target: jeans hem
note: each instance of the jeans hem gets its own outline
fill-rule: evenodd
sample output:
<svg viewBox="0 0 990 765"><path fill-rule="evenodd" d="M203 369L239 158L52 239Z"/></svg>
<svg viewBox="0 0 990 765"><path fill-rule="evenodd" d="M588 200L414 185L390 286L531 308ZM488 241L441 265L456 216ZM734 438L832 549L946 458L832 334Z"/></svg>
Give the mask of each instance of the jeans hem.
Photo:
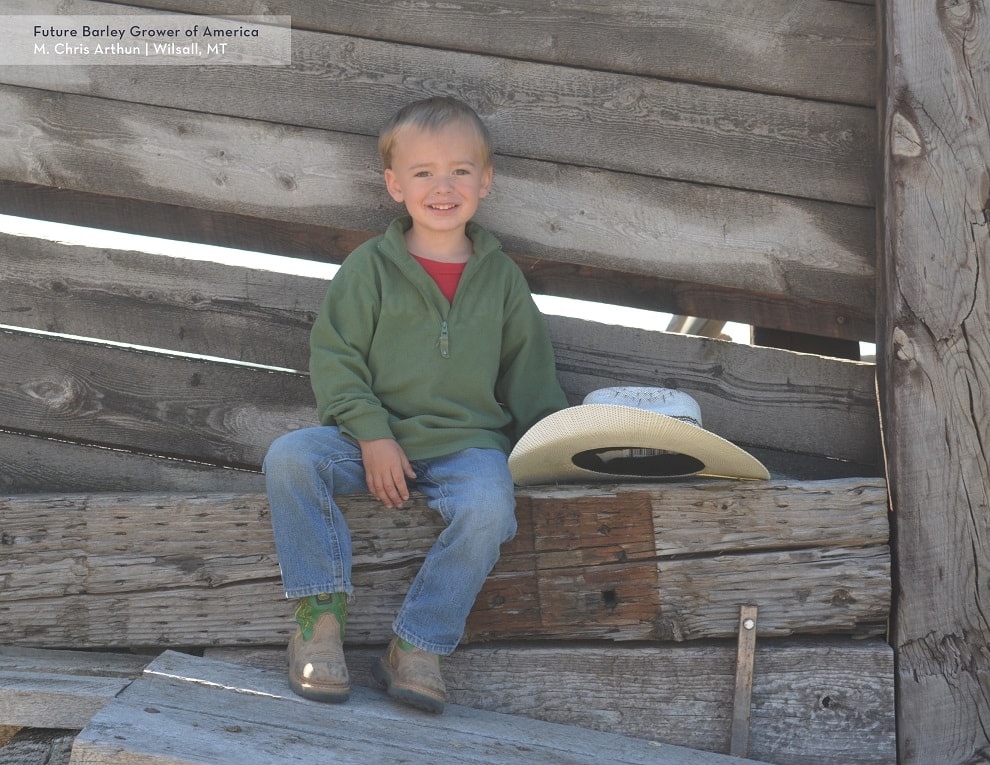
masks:
<svg viewBox="0 0 990 765"><path fill-rule="evenodd" d="M436 643L425 641L410 633L397 624L393 624L393 632L399 637L416 647L427 652L439 655L447 656L453 653L456 649L459 642L453 645Z"/></svg>
<svg viewBox="0 0 990 765"><path fill-rule="evenodd" d="M354 590L353 586L343 586L332 584L318 586L298 587L284 590L286 599L301 599L307 597L323 594L329 594L342 593L346 594L348 602L353 602Z"/></svg>

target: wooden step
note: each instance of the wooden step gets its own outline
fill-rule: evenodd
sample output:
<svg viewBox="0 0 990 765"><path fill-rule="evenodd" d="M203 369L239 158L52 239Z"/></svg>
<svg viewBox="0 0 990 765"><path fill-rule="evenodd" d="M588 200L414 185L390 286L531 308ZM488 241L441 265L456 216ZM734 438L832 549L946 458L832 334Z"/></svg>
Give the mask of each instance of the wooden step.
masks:
<svg viewBox="0 0 990 765"><path fill-rule="evenodd" d="M433 765L437 762L502 764L524 762L600 765L604 757L611 763L645 765L738 765L756 761L452 705L441 716L431 715L397 704L380 691L355 686L348 704L325 705L303 700L289 692L284 674L166 651L141 676L104 707L76 739L70 763L74 765L115 765L124 761L153 765L214 765L219 762L256 765L280 762L314 762L361 765L402 761L410 765Z"/></svg>
<svg viewBox="0 0 990 765"><path fill-rule="evenodd" d="M691 643L629 646L604 643L555 641L551 643L498 643L461 647L442 663L450 703L716 752L730 752L737 648L735 641L695 641ZM749 727L748 756L783 765L888 765L895 761L894 665L892 648L880 640L805 639L757 640ZM206 657L286 673L286 648L270 649L208 648ZM381 653L381 647L347 647L346 654L352 682L371 686L370 668Z"/></svg>
<svg viewBox="0 0 990 765"><path fill-rule="evenodd" d="M55 650L42 650L0 645L0 725L56 729L81 729L112 698L136 678L154 657L129 654Z"/></svg>

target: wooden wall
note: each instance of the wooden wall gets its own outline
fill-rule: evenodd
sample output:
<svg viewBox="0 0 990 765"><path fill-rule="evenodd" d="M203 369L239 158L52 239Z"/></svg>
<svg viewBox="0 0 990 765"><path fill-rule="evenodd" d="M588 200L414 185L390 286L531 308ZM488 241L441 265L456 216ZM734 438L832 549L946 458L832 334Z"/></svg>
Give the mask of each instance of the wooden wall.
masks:
<svg viewBox="0 0 990 765"><path fill-rule="evenodd" d="M294 27L292 68L243 68L232 88L227 67L0 67L0 204L4 209L338 260L368 231L378 231L397 210L383 193L373 139L386 116L411 99L450 92L470 102L490 124L499 150L495 188L480 217L526 265L535 289L851 340L874 338L875 20L872 4L826 1L615 3L571 2L378 3L370 14L367 2L265 2L263 11L291 15ZM255 13L261 6L250 1L144 0L125 4L78 1L71 13L118 13L135 8L194 12ZM6 7L58 14L57 0L5 0ZM52 198L39 187L86 192ZM136 200L122 206L101 201L103 196ZM161 203L220 215L162 209Z"/></svg>
<svg viewBox="0 0 990 765"><path fill-rule="evenodd" d="M675 0L666 4L527 1L440 3L362 2L140 0L124 3L78 1L71 13L118 14L129 10L289 14L293 20L293 66L286 68L117 67L0 67L0 212L336 262L398 212L382 186L374 138L385 116L412 99L447 92L469 101L492 127L498 150L495 187L480 216L524 268L534 291L595 299L849 341L876 339L876 10L872 4L829 0ZM325 287L323 280L113 249L0 235L0 462L0 489L6 492L257 492L260 460L273 437L315 419L305 369L305 332ZM574 400L596 386L626 382L684 387L700 399L708 426L763 458L777 478L804 480L884 474L873 365L554 317L550 322L562 384ZM847 762L888 762L892 745L886 708L890 649L872 643L877 703L865 724L851 706L811 710L812 727L829 715L845 715L838 729L865 732ZM866 633L875 635L889 597L882 479L848 490L872 507L871 596ZM792 730L783 753L776 731L759 744L774 761L835 761L835 733L812 756ZM60 13L57 0L0 0L6 12ZM852 623L818 631L841 633L829 649L848 656ZM837 570L824 555L823 582L833 592ZM849 605L839 595L829 598L830 614ZM705 638L730 635L724 618ZM780 559L808 557L790 546Z"/></svg>

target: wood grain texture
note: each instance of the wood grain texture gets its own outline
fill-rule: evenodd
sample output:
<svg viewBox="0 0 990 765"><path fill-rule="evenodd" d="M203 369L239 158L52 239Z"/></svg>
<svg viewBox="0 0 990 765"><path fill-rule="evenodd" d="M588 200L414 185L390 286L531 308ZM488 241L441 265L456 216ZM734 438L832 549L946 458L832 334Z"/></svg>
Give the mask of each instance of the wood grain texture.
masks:
<svg viewBox="0 0 990 765"><path fill-rule="evenodd" d="M73 730L23 728L9 742L0 749L0 755L5 765L37 765L41 762L45 765L70 765L72 745L77 731Z"/></svg>
<svg viewBox="0 0 990 765"><path fill-rule="evenodd" d="M733 648L728 642L627 647L559 644L464 646L444 661L443 670L450 703L710 751L727 751ZM892 762L894 743L893 653L882 641L804 640L766 640L757 645L753 694L750 755L779 764L825 765L841 754L843 763L869 765ZM27 726L56 724L79 729L85 727L99 708L136 676L155 657L0 647L0 720L28 720ZM208 648L206 658L286 673L285 648ZM382 647L348 647L346 655L353 684L371 686L370 668ZM110 692L99 699L88 691L85 681L101 679Z"/></svg>
<svg viewBox="0 0 990 765"><path fill-rule="evenodd" d="M786 0L759 3L687 2L683 0L656 5L623 0L605 5L587 0L565 2L511 0L462 2L454 6L440 2L409 3L379 2L372 14L362 2L336 2L331 6L317 0L266 2L263 9L251 0L143 0L126 5L181 12L222 14L264 12L292 16L293 29L307 29L501 57L711 84L725 87L871 106L875 105L875 14L871 4L858 5L821 0L797 3ZM721 52L717 57L708 54L714 48Z"/></svg>
<svg viewBox="0 0 990 765"><path fill-rule="evenodd" d="M582 394L611 385L638 385L683 388L699 401L706 426L729 440L743 444L804 453L825 454L865 465L877 464L880 424L873 418L876 406L872 365L767 349L753 348L727 342L549 317L548 322L555 349L558 376L566 392ZM768 435L755 443L757 433Z"/></svg>
<svg viewBox="0 0 990 765"><path fill-rule="evenodd" d="M11 363L0 368L0 397L3 427L21 432L237 467L258 468L272 439L291 429L318 424L307 374L74 340L26 331L0 330L0 341ZM659 385L687 390L700 401L707 428L744 447L764 448L849 460L865 466L878 465L879 435L872 366L767 349L750 348L722 341L635 330L551 316L549 324L560 382L575 404L591 390L612 385ZM305 348L303 330L296 347ZM247 334L252 336L262 328L254 325ZM230 347L243 346L243 336Z"/></svg>
<svg viewBox="0 0 990 765"><path fill-rule="evenodd" d="M552 261L548 248L538 248L537 256L509 253L523 270L533 292L686 315L736 321L762 327L782 327L819 336L871 341L875 338L872 211L830 206L784 198L768 198L766 207L745 202L749 194L712 190L708 201L699 193L698 202L719 207L726 224L732 217L737 234L725 243L756 256L765 247L773 263L756 269L759 279L735 266L733 257L718 246L719 233L714 227L696 247L699 257L712 266L703 273L704 284L663 277L669 267L656 257L660 250L627 251L622 257L657 274L639 273L631 280L628 274L597 263L586 240L593 232L585 226L571 233L559 218L553 221L561 238ZM242 215L0 180L0 206L7 214L207 244L339 264L351 250L376 233L282 220L264 220ZM699 208L680 204L677 192L650 202L650 184L644 184L643 225L649 225L649 238L663 243L663 252L682 261L676 267L682 272L694 260L677 254L698 236L691 231L705 222L685 223ZM516 243L522 251L534 251L517 225L489 220L503 228L499 238ZM761 217L764 228L748 246L740 233L749 229L742 216ZM5 258L25 257L34 246L28 240L4 249ZM823 239L812 231L791 234L806 211ZM815 269L815 253L823 249L830 253L827 270ZM601 237L608 252L616 252L615 241ZM780 284L786 295L766 292L772 284ZM611 178L611 190L618 188L618 179ZM674 225L676 238L664 231ZM746 286L759 288L761 292L746 292ZM611 213L618 220L622 205ZM740 287L718 286L729 281ZM795 219L785 210L792 205ZM818 297L800 297L798 291ZM574 256L567 246L577 246ZM568 262L578 257L586 263ZM602 195L614 193L603 187ZM675 206L665 214L667 204Z"/></svg>
<svg viewBox="0 0 990 765"><path fill-rule="evenodd" d="M0 278L6 286L0 299L0 323L65 334L304 371L308 369L308 335L330 280L268 271L248 264L236 266L140 252L71 245L47 240L0 234Z"/></svg>
<svg viewBox="0 0 990 765"><path fill-rule="evenodd" d="M172 356L46 336L0 331L6 362L0 371L0 396L4 401L5 428L166 456L177 456L236 467L259 467L271 441L290 429L317 424L308 377L299 374L188 357Z"/></svg>
<svg viewBox="0 0 990 765"><path fill-rule="evenodd" d="M519 534L503 548L503 556L478 599L468 627L468 639L590 637L617 640L722 637L734 635L740 602L761 604L760 634L875 631L889 610L889 566L884 485L875 481L837 481L808 484L699 482L697 486L598 486L519 490ZM283 597L265 495L112 495L20 496L3 499L2 640L37 646L220 645L287 641L292 605ZM348 640L360 643L387 641L394 611L441 527L421 496L407 510L384 514L370 497L356 496L343 500L355 545L354 578L360 601L349 619ZM252 604L241 616L230 612L231 602Z"/></svg>
<svg viewBox="0 0 990 765"><path fill-rule="evenodd" d="M82 729L104 704L138 676L151 659L124 653L105 653L74 651L44 651L0 645L0 722L31 728Z"/></svg>
<svg viewBox="0 0 990 765"><path fill-rule="evenodd" d="M634 736L699 749L728 752L735 647L728 641L637 646L551 643L535 645L496 644L463 646L444 661L443 670L451 701L479 708ZM857 641L807 638L801 639L764 639L757 642L753 693L750 756L782 765L832 765L839 757L843 763L890 763L894 762L893 652L882 640ZM284 648L218 648L206 650L206 657L286 672ZM345 652L353 683L371 685L370 668L382 647L348 647Z"/></svg>
<svg viewBox="0 0 990 765"><path fill-rule="evenodd" d="M711 87L685 82L517 61L346 36L295 31L292 38L293 67L243 67L233 88L227 67L138 67L94 66L88 67L26 66L0 70L3 81L13 85L100 96L120 102L146 103L276 123L376 136L389 115L408 102L439 93L462 96L487 120L499 151L513 156L868 206L873 204L872 172L876 141L873 109ZM119 12L120 6L83 3L79 7Z"/></svg>
<svg viewBox="0 0 990 765"><path fill-rule="evenodd" d="M990 462L986 440L990 427L990 294L987 276L990 240L990 20L985 4L935 5L910 1L886 4L887 79L883 296L880 368L889 465L898 544L898 603L894 644L898 654L900 757L904 764L976 762L987 758L990 740L985 722L990 712L990 634L986 617L990 604L983 574L990 565Z"/></svg>
<svg viewBox="0 0 990 765"><path fill-rule="evenodd" d="M873 212L867 209L642 177L642 171L615 173L586 167L592 159L585 157L578 168L511 158L499 158L495 186L477 218L519 256L601 267L691 283L833 304L854 313L868 311L873 302ZM119 102L0 86L0 100L11 128L6 141L0 133L0 174L11 180L310 224L380 232L401 209L385 195L372 138L137 105L122 109ZM35 136L27 153L17 136L28 127Z"/></svg>
<svg viewBox="0 0 990 765"><path fill-rule="evenodd" d="M110 765L122 755L130 761L159 765L170 763L212 763L219 759L251 765L276 761L322 761L332 756L334 763L405 762L411 765L434 765L441 750L444 761L457 765L475 763L506 765L521 760L596 765L607 750L611 762L645 765L744 765L744 760L606 733L578 729L530 719L448 705L443 715L427 716L391 702L381 692L355 687L349 704L329 705L306 701L292 695L281 673L166 652L146 669L146 673L103 709L76 739L73 756L78 765Z"/></svg>
<svg viewBox="0 0 990 765"><path fill-rule="evenodd" d="M0 247L7 255L0 265L6 288L0 296L1 321L43 330L298 370L308 367L308 331L327 285L325 280L141 253L73 246L15 236L0 236ZM7 401L3 424L11 429L176 456L256 467L270 440L293 425L313 423L311 392L303 376L132 351L9 331L1 337L10 357L24 360L0 371L6 381L0 392ZM636 330L559 317L548 317L561 382L575 403L594 388L617 384L663 385L687 389L700 400L709 428L746 446L845 459L867 466L879 464L879 433L872 366L664 333ZM229 415L209 414L209 423L163 404L162 398L204 399L192 407L237 406L228 399L235 389L241 401L251 402L261 423L254 437L243 431L236 440L253 439L253 451L216 444L216 428ZM176 439L167 430L151 430L133 419L138 410L150 422L214 431L198 439ZM66 416L77 410L65 396L94 398L85 417ZM286 419L285 406L299 413ZM284 427L271 430L281 416Z"/></svg>
<svg viewBox="0 0 990 765"><path fill-rule="evenodd" d="M5 467L0 474L0 494L68 492L151 491L176 492L262 492L265 488L264 477L256 470L241 470L190 461L87 445L74 444L58 440L3 431L0 435L0 463Z"/></svg>

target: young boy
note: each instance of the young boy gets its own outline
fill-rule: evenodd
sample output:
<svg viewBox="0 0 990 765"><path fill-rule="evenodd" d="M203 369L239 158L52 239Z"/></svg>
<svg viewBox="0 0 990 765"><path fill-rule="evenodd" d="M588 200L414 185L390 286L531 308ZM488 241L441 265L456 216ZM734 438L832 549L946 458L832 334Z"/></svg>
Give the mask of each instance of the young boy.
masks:
<svg viewBox="0 0 990 765"><path fill-rule="evenodd" d="M333 703L347 700L350 686L341 646L351 594L351 535L334 497L369 490L388 510L402 509L412 482L447 524L415 578L393 623L394 637L372 675L395 698L428 711L442 712L446 697L438 658L455 650L478 592L499 556L500 545L515 535L514 491L506 460L513 440L541 418L568 405L557 380L549 336L522 275L492 235L470 220L493 183L492 152L488 131L473 110L453 98L433 98L407 105L384 127L379 143L387 191L409 213L349 255L333 280L312 330L310 371L322 426L294 431L276 440L264 460L277 550L287 597L301 599L295 613L299 628L289 644L289 684L298 695Z"/></svg>

